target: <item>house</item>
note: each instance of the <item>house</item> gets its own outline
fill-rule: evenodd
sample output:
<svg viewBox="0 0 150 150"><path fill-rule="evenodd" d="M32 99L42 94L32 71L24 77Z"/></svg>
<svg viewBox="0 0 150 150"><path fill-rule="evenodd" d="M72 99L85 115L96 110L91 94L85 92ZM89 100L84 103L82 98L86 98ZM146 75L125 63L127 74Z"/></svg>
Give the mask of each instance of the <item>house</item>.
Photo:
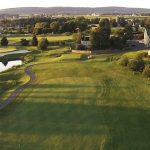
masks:
<svg viewBox="0 0 150 150"><path fill-rule="evenodd" d="M147 48L150 48L150 28L146 28L144 34L144 43Z"/></svg>
<svg viewBox="0 0 150 150"><path fill-rule="evenodd" d="M87 49L91 47L91 45L90 36L82 36L81 39L81 45L85 46L86 49L87 47Z"/></svg>
<svg viewBox="0 0 150 150"><path fill-rule="evenodd" d="M132 39L134 40L127 40L127 44L126 47L127 45L129 49L134 50L140 50L145 49L145 43L144 45L143 40L136 40Z"/></svg>

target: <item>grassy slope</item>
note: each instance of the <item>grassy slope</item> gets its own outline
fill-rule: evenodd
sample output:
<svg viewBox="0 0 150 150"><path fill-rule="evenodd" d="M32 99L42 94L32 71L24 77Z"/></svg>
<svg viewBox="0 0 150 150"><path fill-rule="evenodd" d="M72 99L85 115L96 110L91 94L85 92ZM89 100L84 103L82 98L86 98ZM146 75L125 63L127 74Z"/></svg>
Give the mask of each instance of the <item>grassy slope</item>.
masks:
<svg viewBox="0 0 150 150"><path fill-rule="evenodd" d="M137 75L134 75L129 71L111 62L105 62L103 57L107 57L107 55L98 56L95 60L86 62L77 60L80 56L75 54L69 54L61 56L60 58L54 59L48 57L50 53L54 53L54 51L45 53L43 57L39 56L38 62L59 61L58 63L48 63L32 67L32 69L36 74L37 80L19 95L14 103L4 110L0 112L0 148L4 150L11 149L17 150L18 149L32 149L41 150L45 149L60 150L97 150L101 149L116 150L148 150L150 147L149 138L150 140L150 88L144 79ZM68 60L69 62L63 62L60 60ZM65 49L61 49L62 52Z"/></svg>
<svg viewBox="0 0 150 150"><path fill-rule="evenodd" d="M139 54L141 54L145 52L148 52L148 50L140 50L138 51L125 53L124 56L127 56L129 58L134 58Z"/></svg>
<svg viewBox="0 0 150 150"><path fill-rule="evenodd" d="M15 69L15 72L14 69L9 69L11 70L1 73L0 74L0 94L1 92L0 99L0 105L12 92L12 90L13 92L16 88L25 83L29 80L29 77L25 74L24 73L24 69Z"/></svg>

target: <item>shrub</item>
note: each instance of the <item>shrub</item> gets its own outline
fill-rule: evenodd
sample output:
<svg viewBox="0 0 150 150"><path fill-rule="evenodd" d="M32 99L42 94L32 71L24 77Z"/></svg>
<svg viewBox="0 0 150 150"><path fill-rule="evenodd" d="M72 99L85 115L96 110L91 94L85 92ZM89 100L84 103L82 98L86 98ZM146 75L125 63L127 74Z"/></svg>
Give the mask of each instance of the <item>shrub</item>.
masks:
<svg viewBox="0 0 150 150"><path fill-rule="evenodd" d="M145 62L141 59L142 60L135 59L133 60L132 60L128 63L128 67L133 71L140 72L142 72L145 66Z"/></svg>
<svg viewBox="0 0 150 150"><path fill-rule="evenodd" d="M146 65L143 71L143 75L148 78L150 78L150 65Z"/></svg>
<svg viewBox="0 0 150 150"><path fill-rule="evenodd" d="M120 58L119 63L119 64L123 66L127 66L129 62L129 60L127 56L124 56Z"/></svg>
<svg viewBox="0 0 150 150"><path fill-rule="evenodd" d="M29 44L29 40L24 39L20 39L22 40L20 41L22 46L28 46Z"/></svg>
<svg viewBox="0 0 150 150"><path fill-rule="evenodd" d="M41 50L46 50L49 44L48 40L46 39L48 38L43 38L39 41L38 45L38 49Z"/></svg>
<svg viewBox="0 0 150 150"><path fill-rule="evenodd" d="M88 55L84 54L83 53L80 57L81 60L85 60L88 59Z"/></svg>
<svg viewBox="0 0 150 150"><path fill-rule="evenodd" d="M32 46L38 46L38 40L36 36L34 35L31 42Z"/></svg>
<svg viewBox="0 0 150 150"><path fill-rule="evenodd" d="M33 61L34 59L35 61L35 57L32 55L27 55L23 57L23 59L24 63L28 63Z"/></svg>
<svg viewBox="0 0 150 150"><path fill-rule="evenodd" d="M1 40L1 46L8 46L8 41L6 37L3 37Z"/></svg>

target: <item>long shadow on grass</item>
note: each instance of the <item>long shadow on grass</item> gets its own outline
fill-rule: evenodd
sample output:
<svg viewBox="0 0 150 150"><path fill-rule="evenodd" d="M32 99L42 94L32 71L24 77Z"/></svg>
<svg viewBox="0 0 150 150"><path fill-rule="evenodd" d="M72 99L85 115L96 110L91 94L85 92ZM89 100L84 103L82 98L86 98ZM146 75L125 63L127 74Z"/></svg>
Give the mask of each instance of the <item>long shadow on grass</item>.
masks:
<svg viewBox="0 0 150 150"><path fill-rule="evenodd" d="M112 106L95 106L68 104L60 104L40 103L36 103L29 102L20 104L18 108L11 109L12 106L0 112L0 133L12 133L20 135L26 134L31 135L29 134L34 134L42 137L52 135L85 135L98 136L107 135L109 138L106 145L105 149L120 149L122 150L126 148L133 150L138 149L146 150L150 148L150 109L133 108L129 108Z"/></svg>
<svg viewBox="0 0 150 150"><path fill-rule="evenodd" d="M1 73L0 76L0 81L4 81L13 80L17 80L21 78L22 74L20 73L7 72L5 73Z"/></svg>

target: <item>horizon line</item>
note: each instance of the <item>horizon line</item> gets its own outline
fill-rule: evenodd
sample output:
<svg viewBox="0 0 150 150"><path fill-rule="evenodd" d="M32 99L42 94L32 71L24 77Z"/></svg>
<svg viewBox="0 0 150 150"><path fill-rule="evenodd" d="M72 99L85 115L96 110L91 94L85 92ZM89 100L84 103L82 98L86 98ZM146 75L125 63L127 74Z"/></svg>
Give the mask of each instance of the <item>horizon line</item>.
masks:
<svg viewBox="0 0 150 150"><path fill-rule="evenodd" d="M10 9L23 8L56 8L56 7L60 8L58 7L63 8L67 7L74 8L103 8L112 7L116 7L120 8L118 7L123 8L129 8L133 9L131 8L144 9L150 9L150 8L140 7L135 7L121 6L104 6L100 7L100 6L95 7L81 6L48 6L50 7L45 6L39 7L41 6L22 6L18 7L14 7L0 8L0 10Z"/></svg>

